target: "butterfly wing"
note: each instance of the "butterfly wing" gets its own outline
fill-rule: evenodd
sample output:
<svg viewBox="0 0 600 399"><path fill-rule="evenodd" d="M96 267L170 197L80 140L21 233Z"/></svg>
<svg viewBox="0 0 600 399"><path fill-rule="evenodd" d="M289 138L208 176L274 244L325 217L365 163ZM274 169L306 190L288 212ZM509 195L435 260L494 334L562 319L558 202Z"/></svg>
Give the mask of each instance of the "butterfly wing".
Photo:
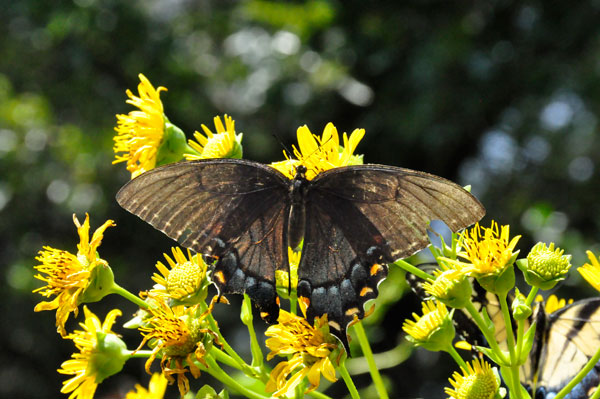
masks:
<svg viewBox="0 0 600 399"><path fill-rule="evenodd" d="M149 171L130 181L117 193L117 201L125 209L138 216L182 245L206 256L214 262L213 279L222 293L247 293L264 312L263 316L271 321L276 320L278 312L276 304L275 273L277 269L288 270L287 248L287 227L290 205L288 194L289 180L273 168L257 163L242 160L218 159L175 163Z"/></svg>
<svg viewBox="0 0 600 399"><path fill-rule="evenodd" d="M355 317L361 319L364 315L363 305L366 301L377 296L377 286L387 275L386 264L411 255L429 244L427 229L431 220L440 220L446 223L453 232L477 222L485 213L483 206L469 193L455 183L433 175L395 167L375 165L359 165L329 170L320 174L310 182L305 199L306 224L303 249L299 269L298 295L308 298L310 304L307 315L309 319L327 313L332 332L347 346L346 328Z"/></svg>
<svg viewBox="0 0 600 399"><path fill-rule="evenodd" d="M548 316L542 343L537 374L537 386L543 394L556 393L566 385L585 365L600 347L600 298L591 298L586 300L579 301L558 310ZM571 393L570 399L588 398L588 390L598 385L600 374L600 364L597 364L583 381Z"/></svg>

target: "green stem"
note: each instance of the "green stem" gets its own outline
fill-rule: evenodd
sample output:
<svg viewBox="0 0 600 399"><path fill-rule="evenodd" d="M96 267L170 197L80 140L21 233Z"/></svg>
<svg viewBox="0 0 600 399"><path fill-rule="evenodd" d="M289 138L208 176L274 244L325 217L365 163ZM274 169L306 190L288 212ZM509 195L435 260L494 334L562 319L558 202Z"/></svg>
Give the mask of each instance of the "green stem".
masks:
<svg viewBox="0 0 600 399"><path fill-rule="evenodd" d="M600 397L600 385L598 385L591 398L589 399L599 399Z"/></svg>
<svg viewBox="0 0 600 399"><path fill-rule="evenodd" d="M414 348L410 342L404 341L392 349L387 351L378 353L373 355L376 364L379 370L395 367L402 363L407 359L408 359ZM369 367L364 357L355 357L346 360L346 366L350 374L354 376L369 372Z"/></svg>
<svg viewBox="0 0 600 399"><path fill-rule="evenodd" d="M529 306L531 306L539 290L539 288L537 287L532 287L532 288L526 299L526 304Z"/></svg>
<svg viewBox="0 0 600 399"><path fill-rule="evenodd" d="M206 356L205 359L209 367L205 370L211 375L233 390L234 390L250 399L266 399L270 396L265 396L246 387L230 376L223 370L219 366L215 360L210 356Z"/></svg>
<svg viewBox="0 0 600 399"><path fill-rule="evenodd" d="M219 343L225 351L234 361L238 363L239 367L246 375L252 376L256 376L256 371L243 360L227 342L221 332L216 321L210 312L206 318L209 322L210 328L213 332L217 334ZM203 302L199 305L203 312L208 310L207 304ZM261 372L261 380L264 378Z"/></svg>
<svg viewBox="0 0 600 399"><path fill-rule="evenodd" d="M388 395L384 384L376 364L366 333L362 324L360 321L353 325L354 330L357 336L363 355L367 361L369 368L370 373L380 399L387 399ZM345 370L345 364L344 367Z"/></svg>
<svg viewBox="0 0 600 399"><path fill-rule="evenodd" d="M125 298L129 300L139 306L140 308L147 309L151 306L150 305L137 296L120 286L116 283L113 283L111 290L112 293L120 295Z"/></svg>
<svg viewBox="0 0 600 399"><path fill-rule="evenodd" d="M216 360L231 367L235 368L242 371L242 367L230 356L214 345L213 345L210 351L210 354L214 356L215 360Z"/></svg>
<svg viewBox="0 0 600 399"><path fill-rule="evenodd" d="M316 391L312 391L307 394L307 395L318 399L332 399L331 397L323 393Z"/></svg>
<svg viewBox="0 0 600 399"><path fill-rule="evenodd" d="M131 358L148 358L152 355L152 351L146 350L140 350L135 352L133 351L129 352L130 359Z"/></svg>
<svg viewBox="0 0 600 399"><path fill-rule="evenodd" d="M246 294L244 294L243 307L241 320L246 326L248 330L250 338L250 346L252 357L252 367L262 368L263 364L264 356L256 335L255 330L253 325L252 308L250 297Z"/></svg>
<svg viewBox="0 0 600 399"><path fill-rule="evenodd" d="M395 265L403 269L408 272L413 274L425 280L431 281L435 278L432 276L420 269L401 259L393 263Z"/></svg>
<svg viewBox="0 0 600 399"><path fill-rule="evenodd" d="M450 344L446 350L447 354L448 352L456 362L462 369L466 371L467 369L467 365L462 357L461 357L452 344Z"/></svg>
<svg viewBox="0 0 600 399"><path fill-rule="evenodd" d="M517 358L521 360L521 355L523 348L523 337L525 332L524 329L524 320L517 320ZM534 300L536 296L539 289L538 287L532 287L526 299L526 305L530 307Z"/></svg>
<svg viewBox="0 0 600 399"><path fill-rule="evenodd" d="M489 330L487 325L483 319L481 315L475 308L472 302L469 300L465 308L471 316L479 328L486 339L490 347L498 356L503 362L508 363L508 358L507 360L503 352L499 347L496 339L492 331Z"/></svg>
<svg viewBox="0 0 600 399"><path fill-rule="evenodd" d="M339 365L338 370L344 381L345 382L350 394L352 398L353 399L360 399L360 396L345 366L345 360L342 360ZM386 393L386 397L387 399L387 395Z"/></svg>
<svg viewBox="0 0 600 399"><path fill-rule="evenodd" d="M584 368L564 387L558 393L553 399L563 399L565 395L569 393L592 369L596 365L600 359L600 349L599 347L595 354L588 362ZM598 393L598 388L593 397L598 397L597 395Z"/></svg>
<svg viewBox="0 0 600 399"><path fill-rule="evenodd" d="M507 342L510 358L510 364L512 380L513 392L510 392L511 398L520 399L521 395L521 386L519 376L519 370L517 354L515 348L515 340L512 325L512 321L507 302L507 293L497 295L499 299L504 320L507 338Z"/></svg>

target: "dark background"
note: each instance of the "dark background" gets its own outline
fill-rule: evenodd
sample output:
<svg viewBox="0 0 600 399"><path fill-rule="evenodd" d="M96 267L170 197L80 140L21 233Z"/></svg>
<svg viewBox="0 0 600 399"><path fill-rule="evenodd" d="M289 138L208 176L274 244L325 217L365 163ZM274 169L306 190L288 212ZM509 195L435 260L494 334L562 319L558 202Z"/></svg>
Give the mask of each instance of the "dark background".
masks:
<svg viewBox="0 0 600 399"><path fill-rule="evenodd" d="M62 340L55 332L53 311L34 314L33 307L42 298L30 292L41 284L32 278L35 254L44 244L74 252L78 241L71 214L90 212L93 230L110 217L119 225L108 230L99 253L112 265L119 283L134 292L149 288L154 265L173 242L118 207L113 195L130 178L123 165L111 165L115 114L130 112L124 91L137 88L137 73L144 73L154 84L169 88L162 96L167 116L190 136L203 123L212 128L212 117L226 113L235 118L237 131L244 133L244 158L267 162L283 159L278 135L287 146L295 142L295 129L305 123L318 134L330 120L343 132L362 126L368 132L356 152L365 154L365 162L397 165L437 174L471 186L488 210L484 225L492 219L511 226L511 233L523 235L519 247L524 255L537 240L553 241L573 255L574 267L586 262L585 249L597 252L600 223L598 194L598 112L600 108L600 1L563 2L559 1L310 1L306 2L153 0L149 1L84 0L43 2L32 0L4 1L0 6L0 229L1 290L0 397L31 398L64 397L59 391L64 378L55 371L73 350L72 342ZM454 366L448 356L416 351L409 361L384 371L392 397L440 397ZM401 301L379 313L369 330L375 351L389 350L403 340L399 323L418 307L418 301L408 294ZM100 385L97 398L119 398L137 382L147 385L142 361L131 360L123 372ZM246 336L237 318L237 301L231 308L216 310L227 335L244 352ZM123 308L125 320L136 308L117 297L90 306L102 319L111 307ZM575 271L562 289L576 298L594 294L580 280ZM401 278L384 283L387 296L401 296ZM346 391L341 381L325 392L342 398ZM139 343L135 333L126 331L117 326L133 348ZM356 377L360 389L368 387L368 377Z"/></svg>

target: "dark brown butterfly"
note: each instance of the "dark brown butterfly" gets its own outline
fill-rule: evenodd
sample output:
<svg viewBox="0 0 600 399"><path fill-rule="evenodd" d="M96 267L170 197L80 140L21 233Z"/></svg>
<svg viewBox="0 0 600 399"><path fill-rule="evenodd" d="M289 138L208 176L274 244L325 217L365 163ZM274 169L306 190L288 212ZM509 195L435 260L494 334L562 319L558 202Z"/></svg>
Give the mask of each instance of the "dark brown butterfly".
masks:
<svg viewBox="0 0 600 399"><path fill-rule="evenodd" d="M143 219L184 246L204 255L214 267L212 278L221 293L247 293L261 311L261 316L270 323L277 320L279 310L275 284L275 270L289 271L287 246L294 248L303 240L297 292L308 303L307 316L311 323L315 316L327 314L331 331L348 347L346 331L350 322L364 317L363 303L377 296L379 283L387 276L387 264L411 255L429 244L427 231L430 220L442 220L454 232L478 221L486 212L477 199L458 185L443 178L422 172L382 165L361 165L341 167L322 172L310 181L306 179L304 166L298 167L296 175L292 181L270 166L244 160L212 159L171 164L148 171L126 184L117 195L117 201L122 207Z"/></svg>

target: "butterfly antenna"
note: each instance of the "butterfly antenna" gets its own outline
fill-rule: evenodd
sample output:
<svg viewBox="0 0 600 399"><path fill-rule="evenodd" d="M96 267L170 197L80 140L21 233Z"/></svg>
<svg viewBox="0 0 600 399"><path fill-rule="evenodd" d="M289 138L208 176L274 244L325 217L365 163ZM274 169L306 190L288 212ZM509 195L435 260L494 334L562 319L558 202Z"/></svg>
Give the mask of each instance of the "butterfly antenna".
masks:
<svg viewBox="0 0 600 399"><path fill-rule="evenodd" d="M293 153L285 144L279 135L275 133L272 134L272 135L279 143L283 148L287 158L291 157L293 154Z"/></svg>

